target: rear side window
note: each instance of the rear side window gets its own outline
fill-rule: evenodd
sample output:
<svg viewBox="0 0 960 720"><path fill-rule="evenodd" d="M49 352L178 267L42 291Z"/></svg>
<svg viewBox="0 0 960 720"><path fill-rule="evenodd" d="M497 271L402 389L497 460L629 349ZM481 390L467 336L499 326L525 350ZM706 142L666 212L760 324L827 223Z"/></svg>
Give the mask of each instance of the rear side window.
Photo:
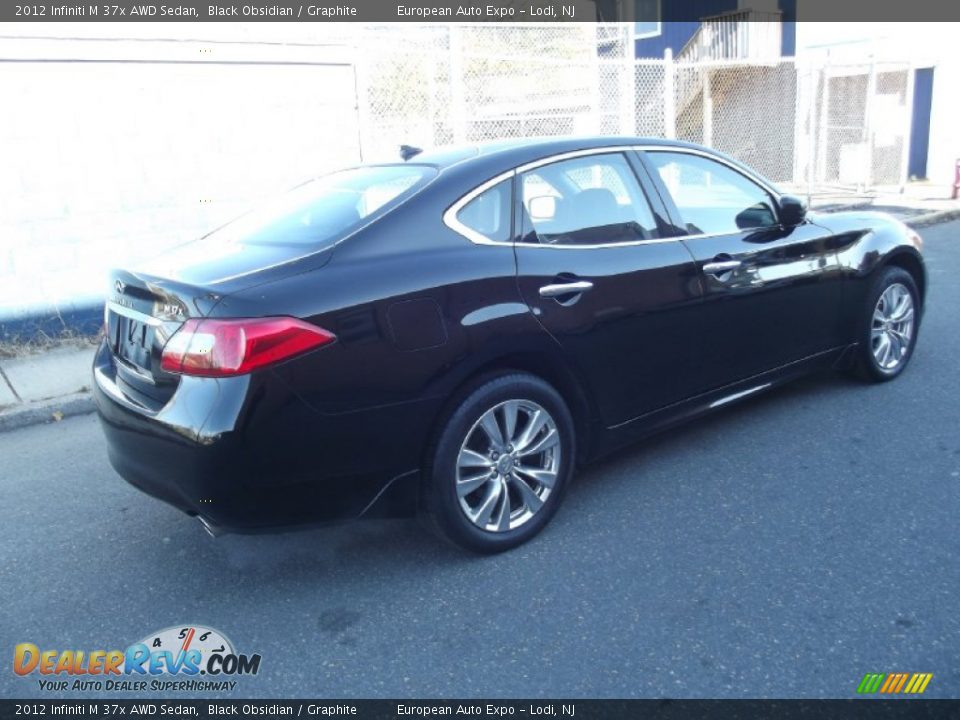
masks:
<svg viewBox="0 0 960 720"><path fill-rule="evenodd" d="M436 174L432 168L413 165L360 167L333 173L300 186L211 233L208 237L216 239L254 245L287 245L323 247L337 241L373 218L400 204Z"/></svg>
<svg viewBox="0 0 960 720"><path fill-rule="evenodd" d="M456 218L459 223L489 240L501 242L510 242L512 233L511 210L511 181L507 179L482 192L461 208L456 214Z"/></svg>

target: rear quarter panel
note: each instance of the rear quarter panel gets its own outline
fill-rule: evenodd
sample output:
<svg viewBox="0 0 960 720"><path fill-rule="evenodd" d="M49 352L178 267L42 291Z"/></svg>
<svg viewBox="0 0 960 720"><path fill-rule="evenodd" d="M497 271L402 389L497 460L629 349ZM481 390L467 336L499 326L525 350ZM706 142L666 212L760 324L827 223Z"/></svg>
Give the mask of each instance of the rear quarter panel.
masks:
<svg viewBox="0 0 960 720"><path fill-rule="evenodd" d="M512 246L477 246L441 223L443 202L410 205L335 248L332 260L324 268L312 270L226 297L215 309L218 316L293 315L336 333L336 343L270 369L271 374L302 401L281 414L283 427L261 428L260 433L284 435L287 448L292 434L301 452L316 456L322 444L324 469L329 472L403 472L417 468L438 414L459 384L488 361L510 352L554 350L552 339L543 332L520 297L516 283L514 254Z"/></svg>

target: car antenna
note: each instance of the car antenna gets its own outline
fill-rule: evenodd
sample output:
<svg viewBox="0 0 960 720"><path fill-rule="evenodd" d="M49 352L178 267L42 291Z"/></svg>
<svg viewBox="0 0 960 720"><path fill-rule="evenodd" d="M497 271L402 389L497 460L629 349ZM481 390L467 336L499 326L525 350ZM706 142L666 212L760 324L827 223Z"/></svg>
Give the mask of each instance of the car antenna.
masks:
<svg viewBox="0 0 960 720"><path fill-rule="evenodd" d="M403 160L406 161L419 154L423 152L424 149L404 144L400 146L400 154Z"/></svg>

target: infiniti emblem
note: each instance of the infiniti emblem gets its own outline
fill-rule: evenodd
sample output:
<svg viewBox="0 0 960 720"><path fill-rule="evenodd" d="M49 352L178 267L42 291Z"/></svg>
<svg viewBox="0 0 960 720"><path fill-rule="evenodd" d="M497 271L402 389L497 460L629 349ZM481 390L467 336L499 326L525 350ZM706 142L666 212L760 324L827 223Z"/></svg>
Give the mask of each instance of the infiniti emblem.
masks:
<svg viewBox="0 0 960 720"><path fill-rule="evenodd" d="M126 285L125 284L122 280L117 280L115 283L115 288L117 292L117 293L122 294L124 291Z"/></svg>

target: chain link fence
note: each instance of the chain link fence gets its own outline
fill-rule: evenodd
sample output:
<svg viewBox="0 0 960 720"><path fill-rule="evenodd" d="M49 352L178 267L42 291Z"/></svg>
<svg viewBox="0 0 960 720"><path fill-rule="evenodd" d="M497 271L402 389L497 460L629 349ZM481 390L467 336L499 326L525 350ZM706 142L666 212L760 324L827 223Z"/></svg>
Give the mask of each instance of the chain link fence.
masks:
<svg viewBox="0 0 960 720"><path fill-rule="evenodd" d="M913 74L907 64L884 63L813 68L806 68L807 82L816 87L816 91L809 94L808 120L804 125L808 133L815 136L807 171L814 186L833 185L842 187L869 188L904 184L908 159Z"/></svg>
<svg viewBox="0 0 960 720"><path fill-rule="evenodd" d="M357 49L357 88L363 160L394 159L400 144L428 147L520 137L590 134L678 138L714 147L752 166L786 188L805 195L865 195L882 186L901 186L906 179L912 76L907 65L799 66L791 57L767 61L697 61L633 58L632 44L624 25L461 25L367 26L353 40Z"/></svg>
<svg viewBox="0 0 960 720"><path fill-rule="evenodd" d="M914 74L907 64L807 65L783 58L762 41L766 60L706 60L729 29L672 58L636 59L627 25L567 24L327 24L281 29L268 24L205 26L202 39L171 41L162 29L139 28L148 42L112 42L94 28L65 37L38 38L10 30L1 50L0 92L11 99L0 132L0 193L17 200L0 206L0 338L8 321L45 312L51 328L63 326L61 313L92 306L100 299L107 266L128 264L202 233L273 193L328 170L358 161L398 160L400 144L437 147L515 137L587 134L677 138L716 147L758 169L787 191L808 196L818 204L845 203L905 181ZM735 23L750 28L750 42L730 45L746 56L757 47L755 24ZM64 108L85 107L74 123L63 123Z"/></svg>

